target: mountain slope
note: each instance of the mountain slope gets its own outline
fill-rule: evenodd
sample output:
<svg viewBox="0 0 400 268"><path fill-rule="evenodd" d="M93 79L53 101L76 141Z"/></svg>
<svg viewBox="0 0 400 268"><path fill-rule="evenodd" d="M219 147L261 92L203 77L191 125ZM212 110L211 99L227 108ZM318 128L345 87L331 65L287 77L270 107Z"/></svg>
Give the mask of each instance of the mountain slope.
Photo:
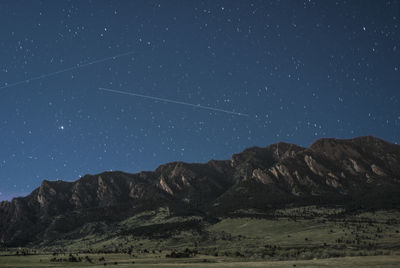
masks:
<svg viewBox="0 0 400 268"><path fill-rule="evenodd" d="M51 240L78 229L89 223L111 224L121 222L144 211L155 210L161 207L168 208L169 217L178 216L196 216L206 221L214 221L216 217L231 214L241 209L252 209L267 210L287 206L298 206L306 204L345 205L349 207L379 208L396 207L400 204L400 146L395 145L373 137L362 137L348 140L326 139L317 140L308 149L285 143L274 144L264 148L252 147L232 156L231 160L221 161L213 160L204 164L192 164L177 162L162 165L152 172L143 172L136 174L129 174L121 172L107 172L93 176L87 175L74 182L52 181L45 181L27 197L14 199L10 202L0 202L0 240L9 245L22 245L32 242L37 243Z"/></svg>

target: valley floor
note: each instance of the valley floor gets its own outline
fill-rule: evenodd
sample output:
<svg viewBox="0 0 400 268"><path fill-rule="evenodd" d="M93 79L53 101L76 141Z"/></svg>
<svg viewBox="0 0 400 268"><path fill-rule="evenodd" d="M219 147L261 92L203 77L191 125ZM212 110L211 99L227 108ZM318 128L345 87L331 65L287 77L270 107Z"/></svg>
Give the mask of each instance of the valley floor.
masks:
<svg viewBox="0 0 400 268"><path fill-rule="evenodd" d="M65 238L47 242L42 245L34 245L24 248L0 248L0 268L53 267L186 267L194 268L207 267L381 267L400 267L400 211L396 210L353 213L345 213L339 208L330 209L311 206L279 210L275 210L273 214L259 214L255 211L240 211L235 216L222 218L216 223L203 225L200 229L191 223L197 218L170 216L165 209L139 214L113 225L102 223L91 223L82 227L76 232L66 234Z"/></svg>
<svg viewBox="0 0 400 268"><path fill-rule="evenodd" d="M154 267L178 267L199 268L204 267L208 268L221 267L246 267L250 268L255 267L312 267L367 267L371 268L378 267L399 267L400 261L400 255L384 256L345 257L324 259L283 261L245 261L232 258L232 259L227 258L204 256L198 256L194 258L171 259L161 258L157 256L146 256L133 258L125 254L93 254L83 255L89 257L92 261L92 263L86 261L74 263L66 262L57 263L49 261L54 257L51 255L12 256L4 256L4 253L0 258L0 268L49 267L89 267L93 268L106 267L143 267L147 268ZM105 260L99 261L103 256Z"/></svg>

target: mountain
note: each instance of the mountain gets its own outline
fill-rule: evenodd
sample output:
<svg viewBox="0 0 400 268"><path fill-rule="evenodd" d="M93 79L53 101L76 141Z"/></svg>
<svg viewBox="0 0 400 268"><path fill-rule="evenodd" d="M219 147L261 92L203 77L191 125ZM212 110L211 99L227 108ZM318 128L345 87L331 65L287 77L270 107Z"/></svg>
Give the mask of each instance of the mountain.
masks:
<svg viewBox="0 0 400 268"><path fill-rule="evenodd" d="M351 209L366 209L397 208L400 204L400 146L373 137L367 136L347 140L333 139L322 139L315 141L308 149L286 143L274 144L264 148L252 147L232 156L230 160L218 161L212 160L204 164L192 164L180 162L167 163L150 172L131 174L120 172L106 172L96 175L86 175L75 182L53 181L45 181L27 197L0 202L0 242L9 246L46 243L62 238L67 239L83 235L83 227L91 224L104 233L108 226L122 222L145 211L160 211L160 208L168 208L168 218L176 216L191 219L195 218L201 220L189 221L194 229L198 224L217 222L219 217L233 216L240 211L250 210L267 211L285 207L293 207L313 204L331 206L341 205ZM155 229L168 231L168 224L158 224ZM141 228L141 232L153 232L155 227L149 228L150 224L146 224L146 229ZM136 231L131 225L125 232L131 233Z"/></svg>

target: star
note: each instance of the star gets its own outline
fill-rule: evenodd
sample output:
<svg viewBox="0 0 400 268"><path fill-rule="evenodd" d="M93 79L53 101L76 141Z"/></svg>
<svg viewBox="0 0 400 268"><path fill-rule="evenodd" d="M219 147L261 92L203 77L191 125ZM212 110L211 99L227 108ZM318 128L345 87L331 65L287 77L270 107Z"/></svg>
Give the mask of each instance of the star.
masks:
<svg viewBox="0 0 400 268"><path fill-rule="evenodd" d="M212 158L229 159L231 155L251 146L263 146L283 140L307 147L317 137L349 138L369 134L399 143L400 122L399 57L398 2L366 0L365 6L349 1L323 1L303 0L301 5L287 1L265 0L242 4L237 1L188 1L183 5L155 5L144 0L140 8L128 1L113 1L89 10L85 1L67 1L62 5L53 5L48 1L3 1L0 16L9 25L0 28L1 39L0 94L0 184L3 197L14 195L13 184L25 185L28 178L31 188L38 186L43 178L71 180L80 174L100 172L113 169L134 173L154 169L161 164L173 161L203 162ZM292 14L289 21L281 12Z"/></svg>

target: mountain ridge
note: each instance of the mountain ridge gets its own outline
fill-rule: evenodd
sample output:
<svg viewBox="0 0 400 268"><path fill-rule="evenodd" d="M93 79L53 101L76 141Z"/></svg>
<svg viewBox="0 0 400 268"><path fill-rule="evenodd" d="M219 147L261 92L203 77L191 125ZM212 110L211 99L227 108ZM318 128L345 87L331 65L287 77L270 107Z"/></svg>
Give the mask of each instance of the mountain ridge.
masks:
<svg viewBox="0 0 400 268"><path fill-rule="evenodd" d="M240 209L257 209L263 211L288 206L310 204L345 205L350 207L373 208L397 207L400 203L400 146L385 141L371 136L365 136L352 139L338 139L330 138L318 139L308 148L282 142L264 147L250 147L226 160L211 160L204 164L196 163L172 162L161 165L153 171L144 171L133 174L117 171L84 176L74 182L44 180L40 186L27 196L0 203L0 239L4 244L15 245L40 242L71 231L89 222L102 221L112 222L119 221L146 210L154 210L160 207L168 207L172 214L181 215L200 215L211 220L224 215L231 215ZM68 227L62 220L70 222Z"/></svg>

